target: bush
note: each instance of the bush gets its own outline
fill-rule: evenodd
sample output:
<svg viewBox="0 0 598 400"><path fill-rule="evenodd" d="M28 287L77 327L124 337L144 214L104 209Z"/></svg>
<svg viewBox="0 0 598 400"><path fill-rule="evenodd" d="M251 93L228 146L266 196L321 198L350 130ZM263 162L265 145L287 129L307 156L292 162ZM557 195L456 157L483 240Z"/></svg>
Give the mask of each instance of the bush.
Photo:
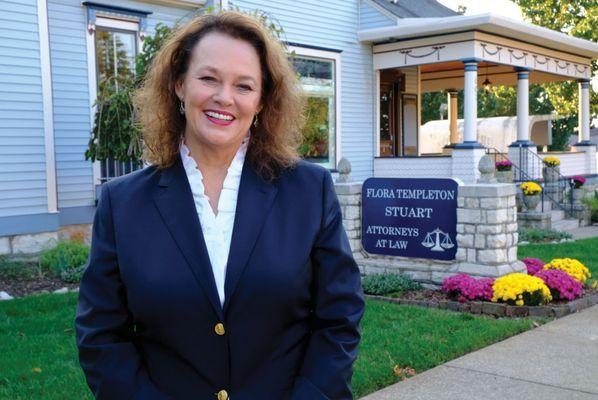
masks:
<svg viewBox="0 0 598 400"><path fill-rule="evenodd" d="M423 289L421 285L405 274L384 273L386 274L380 274L368 275L362 279L362 285L365 293L372 295L383 295L395 292L413 290L418 290Z"/></svg>
<svg viewBox="0 0 598 400"><path fill-rule="evenodd" d="M528 275L536 275L536 273L543 269L543 268L545 264L542 260L535 258L525 258L521 260L526 266Z"/></svg>
<svg viewBox="0 0 598 400"><path fill-rule="evenodd" d="M68 283L79 283L80 281L86 266L85 264L81 265L81 266L64 270L60 272L60 278L63 282Z"/></svg>
<svg viewBox="0 0 598 400"><path fill-rule="evenodd" d="M584 198L583 201L590 209L591 213L591 221L594 223L598 223L598 192L595 191L593 197Z"/></svg>
<svg viewBox="0 0 598 400"><path fill-rule="evenodd" d="M576 259L566 258L561 259L553 259L547 264L542 268L545 270L561 270L565 272L578 281L583 284L585 283L587 279L591 277L591 274L588 268Z"/></svg>
<svg viewBox="0 0 598 400"><path fill-rule="evenodd" d="M6 257L0 257L0 277L8 279L20 279L29 280L41 274L38 266L36 262L17 261L11 260Z"/></svg>
<svg viewBox="0 0 598 400"><path fill-rule="evenodd" d="M571 233L553 230L545 229L521 229L519 232L519 242L526 241L532 243L538 243L556 241L564 239L571 239L572 237Z"/></svg>
<svg viewBox="0 0 598 400"><path fill-rule="evenodd" d="M494 279L490 278L483 278L477 279L465 274L462 273L446 278L443 282L441 290L447 293L452 298L462 302L477 300L484 301L490 301L493 295L493 287Z"/></svg>
<svg viewBox="0 0 598 400"><path fill-rule="evenodd" d="M508 304L520 306L527 305L534 306L547 303L553 299L549 288L542 279L522 273L512 273L503 276L495 280L493 287L494 294L491 302L504 302Z"/></svg>
<svg viewBox="0 0 598 400"><path fill-rule="evenodd" d="M67 274L71 274L73 270L80 268L85 264L88 258L90 249L88 246L75 242L69 241L65 241L50 249L46 250L41 254L39 263L41 268L44 273L49 273L54 276L61 278L63 273Z"/></svg>
<svg viewBox="0 0 598 400"><path fill-rule="evenodd" d="M535 276L542 279L550 289L553 300L565 299L566 300L572 300L583 295L583 291L582 284L562 270L554 270L551 269L547 270L540 270Z"/></svg>

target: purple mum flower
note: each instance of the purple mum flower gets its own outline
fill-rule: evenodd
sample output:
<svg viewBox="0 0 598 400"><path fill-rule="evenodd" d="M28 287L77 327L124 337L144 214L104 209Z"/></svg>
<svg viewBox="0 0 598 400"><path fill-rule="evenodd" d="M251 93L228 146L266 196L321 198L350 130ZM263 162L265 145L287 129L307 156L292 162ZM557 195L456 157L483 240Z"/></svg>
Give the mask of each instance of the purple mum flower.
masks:
<svg viewBox="0 0 598 400"><path fill-rule="evenodd" d="M553 297L557 297L553 294L557 294L560 299L572 300L583 295L583 288L581 283L562 270L541 270L534 276L541 278L551 290Z"/></svg>
<svg viewBox="0 0 598 400"><path fill-rule="evenodd" d="M535 258L525 258L521 260L526 266L528 275L534 275L543 268L545 264L542 260Z"/></svg>

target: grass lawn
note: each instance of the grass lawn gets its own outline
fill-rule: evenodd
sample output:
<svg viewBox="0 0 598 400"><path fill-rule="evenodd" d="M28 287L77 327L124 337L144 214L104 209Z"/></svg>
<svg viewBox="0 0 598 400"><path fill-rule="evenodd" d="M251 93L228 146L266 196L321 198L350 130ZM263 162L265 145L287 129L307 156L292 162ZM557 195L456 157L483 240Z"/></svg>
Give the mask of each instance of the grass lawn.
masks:
<svg viewBox="0 0 598 400"><path fill-rule="evenodd" d="M548 262L555 258L573 258L577 259L585 265L590 271L594 279L598 279L598 237L594 238L579 240L572 242L557 244L531 244L518 247L518 256L520 259L528 257L538 258L545 262Z"/></svg>
<svg viewBox="0 0 598 400"><path fill-rule="evenodd" d="M449 311L405 306L375 301L367 301L366 312L362 324L362 339L359 356L355 366L353 386L357 398L398 381L392 369L397 364L403 367L412 367L418 373L469 352L531 328L533 323L529 320L496 320L482 316L454 313ZM78 364L73 323L77 296L74 292L63 295L42 295L8 301L0 302L0 399L23 400L92 399Z"/></svg>

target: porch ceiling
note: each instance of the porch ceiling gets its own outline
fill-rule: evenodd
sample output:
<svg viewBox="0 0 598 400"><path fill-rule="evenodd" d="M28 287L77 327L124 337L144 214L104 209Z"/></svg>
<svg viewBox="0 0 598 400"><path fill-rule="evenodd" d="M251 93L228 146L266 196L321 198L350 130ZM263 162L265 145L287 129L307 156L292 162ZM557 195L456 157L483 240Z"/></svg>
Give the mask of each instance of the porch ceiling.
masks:
<svg viewBox="0 0 598 400"><path fill-rule="evenodd" d="M407 66L421 66L425 73L442 72L446 69L463 70L463 60L474 60L484 67L479 70L480 75L484 74L485 62L495 67L496 81L505 84L514 84L514 77L510 77L506 69L499 70L499 66L507 67L512 72L514 67L523 67L532 71L531 82L541 82L574 79L591 79L591 60L598 57L598 44L528 24L490 15L466 16L426 19L402 19L397 26L369 30L359 32L360 41L373 43L374 69L386 69ZM430 65L435 65L426 70Z"/></svg>
<svg viewBox="0 0 598 400"><path fill-rule="evenodd" d="M432 18L403 18L394 26L364 30L358 32L358 37L361 42L379 44L434 35L442 35L473 30L485 32L511 38L515 38L519 41L538 45L565 52L573 53L591 59L598 58L598 44L591 41L581 39L542 27L489 13L467 16L462 15L450 17Z"/></svg>
<svg viewBox="0 0 598 400"><path fill-rule="evenodd" d="M464 77L463 62L452 61L450 62L420 65L421 92L432 92L449 89L463 89ZM480 62L478 65L478 86L481 87L483 82L487 79L494 85L498 85L513 86L517 85L517 74L512 66L500 65L487 62ZM563 81L570 80L570 78L558 75L537 71L531 71L530 76L530 83L539 83Z"/></svg>

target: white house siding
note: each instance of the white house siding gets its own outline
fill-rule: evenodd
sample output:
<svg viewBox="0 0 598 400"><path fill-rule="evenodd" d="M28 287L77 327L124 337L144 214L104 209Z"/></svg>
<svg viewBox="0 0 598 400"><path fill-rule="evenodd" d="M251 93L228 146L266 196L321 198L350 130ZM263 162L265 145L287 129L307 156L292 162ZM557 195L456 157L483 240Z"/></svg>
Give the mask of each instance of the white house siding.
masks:
<svg viewBox="0 0 598 400"><path fill-rule="evenodd" d="M341 50L341 141L342 157L346 157L352 165L351 175L354 179L363 180L371 176L373 172L374 127L373 82L372 52L370 46L358 43L356 34L358 27L359 0L333 0L329 1L309 0L299 2L294 0L238 0L233 3L245 10L260 9L267 12L274 18L280 22L284 30L285 40L297 44Z"/></svg>
<svg viewBox="0 0 598 400"><path fill-rule="evenodd" d="M37 4L37 0L1 0L0 5L0 218L20 215L43 214L47 213L44 130L43 107Z"/></svg>
<svg viewBox="0 0 598 400"><path fill-rule="evenodd" d="M452 167L452 161L451 157L416 157L412 158L376 158L374 161L374 177L380 177L403 178L446 178Z"/></svg>
<svg viewBox="0 0 598 400"><path fill-rule="evenodd" d="M48 9L53 85L54 111L54 126L57 178L58 204L64 223L90 222L95 198L94 193L92 162L85 160L84 154L90 135L91 122L86 43L87 37L86 7L82 6L80 0L48 0ZM172 26L176 20L193 12L188 9L181 9L134 1L119 1L117 6L153 12L147 19L147 34L152 35L157 21ZM116 4L116 2L104 2L104 4Z"/></svg>
<svg viewBox="0 0 598 400"><path fill-rule="evenodd" d="M382 27L396 25L398 19L389 17L381 12L365 0L361 0L359 6L359 30L369 29Z"/></svg>
<svg viewBox="0 0 598 400"><path fill-rule="evenodd" d="M571 152L567 153L552 154L548 153L546 154L542 154L542 157L546 157L548 155L554 155L561 160L560 172L562 176L570 176L587 174L586 161L586 154L583 152Z"/></svg>

